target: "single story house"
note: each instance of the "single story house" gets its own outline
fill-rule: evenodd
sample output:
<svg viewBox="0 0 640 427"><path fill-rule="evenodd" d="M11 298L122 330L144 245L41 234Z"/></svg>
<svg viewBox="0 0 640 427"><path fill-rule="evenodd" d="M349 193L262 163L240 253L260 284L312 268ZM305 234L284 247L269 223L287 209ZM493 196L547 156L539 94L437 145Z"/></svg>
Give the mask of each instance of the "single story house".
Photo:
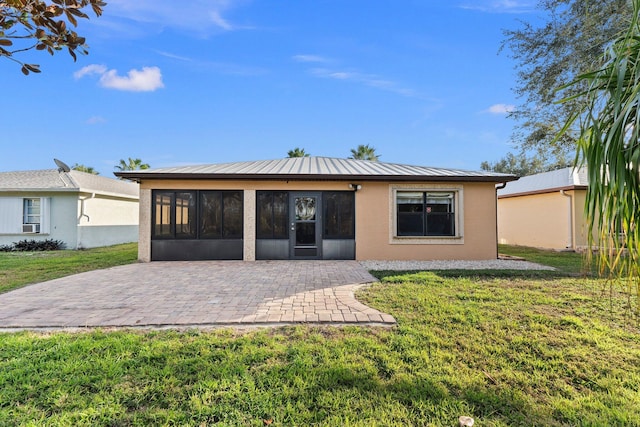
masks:
<svg viewBox="0 0 640 427"><path fill-rule="evenodd" d="M588 182L586 168L575 169L571 166L556 170L523 177L517 181L510 183L504 188L498 190L498 237L500 243L559 250L569 249L578 250L587 248L586 222L584 214L585 198Z"/></svg>
<svg viewBox="0 0 640 427"><path fill-rule="evenodd" d="M140 261L232 259L237 260L315 259L398 260L495 259L497 255L496 210L496 184L518 179L514 175L404 165L360 160L319 157L302 157L272 160L178 167L119 172L115 175L140 182L140 217L139 256Z"/></svg>
<svg viewBox="0 0 640 427"><path fill-rule="evenodd" d="M63 241L67 249L89 248L136 241L138 237L138 210L139 186L135 183L103 177L66 168L55 169L9 172L0 172L0 245L6 245L23 240L41 240L50 239Z"/></svg>

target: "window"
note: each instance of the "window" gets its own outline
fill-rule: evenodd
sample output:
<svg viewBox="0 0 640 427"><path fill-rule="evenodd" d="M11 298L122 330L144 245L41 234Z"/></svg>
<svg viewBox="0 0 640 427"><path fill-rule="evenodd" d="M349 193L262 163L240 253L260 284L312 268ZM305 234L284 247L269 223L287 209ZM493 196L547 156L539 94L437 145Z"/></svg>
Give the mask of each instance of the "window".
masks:
<svg viewBox="0 0 640 427"><path fill-rule="evenodd" d="M396 195L397 217L397 236L455 236L455 192L447 191L398 191Z"/></svg>
<svg viewBox="0 0 640 427"><path fill-rule="evenodd" d="M154 191L153 228L153 239L233 239L242 238L243 232L243 203L241 191Z"/></svg>
<svg viewBox="0 0 640 427"><path fill-rule="evenodd" d="M40 224L41 210L41 205L40 198L31 198L29 199L23 199L24 208L23 209L23 224Z"/></svg>
<svg viewBox="0 0 640 427"><path fill-rule="evenodd" d="M323 192L324 218L324 223L323 238L328 239L355 239L355 203L354 192Z"/></svg>
<svg viewBox="0 0 640 427"><path fill-rule="evenodd" d="M22 233L41 233L41 198L24 198L23 201L23 220Z"/></svg>
<svg viewBox="0 0 640 427"><path fill-rule="evenodd" d="M288 226L289 216L288 202L289 204L288 192L284 191L258 191L256 194L257 221L256 228L256 237L264 239L285 239L289 238L289 230Z"/></svg>

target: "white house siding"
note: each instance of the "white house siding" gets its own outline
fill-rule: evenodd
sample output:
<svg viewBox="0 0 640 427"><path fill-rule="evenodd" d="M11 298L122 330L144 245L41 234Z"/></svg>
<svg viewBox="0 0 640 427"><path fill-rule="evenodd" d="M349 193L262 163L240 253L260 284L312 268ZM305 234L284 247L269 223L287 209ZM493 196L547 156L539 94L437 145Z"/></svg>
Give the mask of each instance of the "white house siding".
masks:
<svg viewBox="0 0 640 427"><path fill-rule="evenodd" d="M0 245L8 245L23 240L42 240L51 239L63 241L68 249L75 249L77 238L75 222L76 214L76 194L32 193L23 193L19 195L0 196ZM41 233L22 233L23 198L43 198L49 200L43 204L41 222Z"/></svg>
<svg viewBox="0 0 640 427"><path fill-rule="evenodd" d="M23 213L23 198L15 197L0 197L0 235L4 235L8 234L12 235L21 233L21 228Z"/></svg>
<svg viewBox="0 0 640 427"><path fill-rule="evenodd" d="M138 200L105 196L97 194L81 194L77 201L78 223L77 248L90 248L137 241L138 237Z"/></svg>

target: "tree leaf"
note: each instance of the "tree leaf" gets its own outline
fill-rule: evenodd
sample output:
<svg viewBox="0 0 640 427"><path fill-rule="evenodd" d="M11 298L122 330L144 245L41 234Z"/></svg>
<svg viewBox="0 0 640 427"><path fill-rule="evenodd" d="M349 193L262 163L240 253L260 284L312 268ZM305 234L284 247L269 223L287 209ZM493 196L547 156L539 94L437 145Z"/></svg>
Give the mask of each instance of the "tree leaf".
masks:
<svg viewBox="0 0 640 427"><path fill-rule="evenodd" d="M65 12L66 16L69 21L74 27L77 26L77 21L76 19L71 12L72 9L66 9Z"/></svg>
<svg viewBox="0 0 640 427"><path fill-rule="evenodd" d="M38 64L24 64L24 68L25 66L28 70L29 71L36 73L40 73L41 71Z"/></svg>
<svg viewBox="0 0 640 427"><path fill-rule="evenodd" d="M87 14L76 8L72 7L67 9L66 8L67 13L73 14L74 15L78 17L85 18L89 18Z"/></svg>
<svg viewBox="0 0 640 427"><path fill-rule="evenodd" d="M11 40L7 39L0 39L0 46L12 46L13 44L13 42Z"/></svg>

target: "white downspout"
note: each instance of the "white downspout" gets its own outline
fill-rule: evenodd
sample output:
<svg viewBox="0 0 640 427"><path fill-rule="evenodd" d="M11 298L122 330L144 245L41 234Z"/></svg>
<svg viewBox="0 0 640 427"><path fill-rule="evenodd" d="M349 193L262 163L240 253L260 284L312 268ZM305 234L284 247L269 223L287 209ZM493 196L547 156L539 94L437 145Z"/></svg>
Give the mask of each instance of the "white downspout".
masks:
<svg viewBox="0 0 640 427"><path fill-rule="evenodd" d="M79 196L80 204L80 214L78 218L78 223L76 229L76 249L80 249L83 247L81 235L79 226L81 225L81 221L83 217L87 217L87 222L90 222L90 218L88 214L86 214L85 209L85 201L95 198L95 193L92 193L88 196L83 198Z"/></svg>
<svg viewBox="0 0 640 427"><path fill-rule="evenodd" d="M79 198L80 202L80 215L78 219L78 225L80 225L83 216L87 218L87 222L90 222L90 217L85 212L85 201L88 200L95 198L95 193L91 193L91 195L87 197L83 198Z"/></svg>
<svg viewBox="0 0 640 427"><path fill-rule="evenodd" d="M566 248L570 249L574 249L573 228L573 197L571 194L567 194L565 190L560 190L560 194L568 198L568 243Z"/></svg>
<svg viewBox="0 0 640 427"><path fill-rule="evenodd" d="M498 193L497 195L498 190L505 188L507 184L507 182L503 182L500 184L495 186L495 206L496 222L495 226L496 246L496 259L500 259L500 256L498 248L499 241L498 218Z"/></svg>

